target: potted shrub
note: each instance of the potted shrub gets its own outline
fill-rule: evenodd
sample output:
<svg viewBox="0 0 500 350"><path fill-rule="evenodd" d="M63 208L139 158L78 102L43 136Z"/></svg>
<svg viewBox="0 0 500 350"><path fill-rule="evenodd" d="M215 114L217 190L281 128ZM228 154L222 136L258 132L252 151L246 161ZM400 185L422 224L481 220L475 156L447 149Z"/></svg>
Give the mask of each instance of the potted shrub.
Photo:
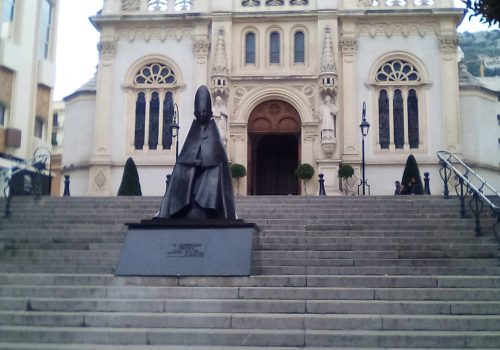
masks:
<svg viewBox="0 0 500 350"><path fill-rule="evenodd" d="M130 156L126 162L122 179L118 192L118 196L142 196L141 185L140 185L138 172L135 164L132 158Z"/></svg>
<svg viewBox="0 0 500 350"><path fill-rule="evenodd" d="M348 187L347 186L347 179L353 176L354 174L354 169L351 165L347 164L341 164L338 170L338 176L340 179L340 185L341 183L340 190L342 191L344 186Z"/></svg>
<svg viewBox="0 0 500 350"><path fill-rule="evenodd" d="M240 184L239 179L247 175L246 174L247 172L245 166L241 164L235 163L230 165L231 178L236 179L237 185L237 195L239 195L239 188Z"/></svg>
<svg viewBox="0 0 500 350"><path fill-rule="evenodd" d="M421 176L417 162L414 156L410 154L407 159L401 183L402 189L402 194L413 194L420 195L424 194Z"/></svg>
<svg viewBox="0 0 500 350"><path fill-rule="evenodd" d="M310 164L306 163L302 163L297 167L295 171L295 175L302 181L305 195L307 195L306 185L306 181L312 178L315 172L313 167Z"/></svg>

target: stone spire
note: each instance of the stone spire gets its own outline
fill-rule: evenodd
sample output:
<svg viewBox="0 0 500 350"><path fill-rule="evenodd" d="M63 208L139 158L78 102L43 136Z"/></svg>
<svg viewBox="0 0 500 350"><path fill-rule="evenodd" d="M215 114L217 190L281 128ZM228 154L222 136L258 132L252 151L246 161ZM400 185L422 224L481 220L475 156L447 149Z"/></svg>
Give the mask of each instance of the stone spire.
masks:
<svg viewBox="0 0 500 350"><path fill-rule="evenodd" d="M224 30L219 28L218 35L214 55L212 71L212 94L215 99L218 96L223 97L227 94L229 87L229 69L226 52L224 37Z"/></svg>
<svg viewBox="0 0 500 350"><path fill-rule="evenodd" d="M225 45L224 38L224 30L220 29L218 32L218 36L216 45L214 61L212 75L222 75L227 76L229 72L227 58Z"/></svg>
<svg viewBox="0 0 500 350"><path fill-rule="evenodd" d="M336 94L336 83L337 75L334 56L333 44L332 40L330 27L327 26L325 29L325 33L324 37L322 54L319 78L320 87L320 91L322 95L330 95L334 97Z"/></svg>
<svg viewBox="0 0 500 350"><path fill-rule="evenodd" d="M323 47L321 61L321 73L331 73L336 74L336 68L335 64L333 46L330 27L325 27L325 34L323 43Z"/></svg>

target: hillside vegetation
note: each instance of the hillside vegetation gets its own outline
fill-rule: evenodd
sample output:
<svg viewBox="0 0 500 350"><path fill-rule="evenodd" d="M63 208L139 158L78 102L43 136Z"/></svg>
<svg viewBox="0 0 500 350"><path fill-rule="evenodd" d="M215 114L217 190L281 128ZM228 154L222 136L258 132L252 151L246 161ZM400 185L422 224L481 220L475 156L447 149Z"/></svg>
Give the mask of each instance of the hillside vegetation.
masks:
<svg viewBox="0 0 500 350"><path fill-rule="evenodd" d="M497 57L498 59L499 65L492 65L490 66L486 65L485 70L485 76L500 76L500 30L495 30L491 31L485 31L474 33L467 32L459 34L460 46L464 53L464 58L468 68L469 72L476 76L480 76L480 56L492 57Z"/></svg>

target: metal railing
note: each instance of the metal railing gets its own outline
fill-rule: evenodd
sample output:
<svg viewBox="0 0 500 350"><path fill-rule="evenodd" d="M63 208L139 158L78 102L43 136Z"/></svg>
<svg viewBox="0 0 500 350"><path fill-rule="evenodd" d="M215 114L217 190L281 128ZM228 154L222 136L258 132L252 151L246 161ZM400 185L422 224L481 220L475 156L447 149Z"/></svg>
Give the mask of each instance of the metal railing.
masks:
<svg viewBox="0 0 500 350"><path fill-rule="evenodd" d="M489 207L492 217L496 218L496 222L493 226L493 232L500 245L500 193L498 192L471 168L452 153L445 151L439 151L437 154L441 166L440 173L444 183L444 198L450 198L449 188L451 175L454 176L455 182L453 185L456 193L460 200L460 214L461 218L466 217L466 210L465 201L468 196L470 196L469 206L474 215L475 221L475 225L474 229L476 237L482 236L480 218L485 205Z"/></svg>
<svg viewBox="0 0 500 350"><path fill-rule="evenodd" d="M42 171L47 170L47 166L49 163L49 178L51 177L50 162L50 152L44 154L39 152L45 150L45 148L40 148L35 151L33 156L31 159L18 163L6 168L0 169L0 184L3 184L3 191L6 201L4 213L6 218L10 217L12 199L14 194L12 186L13 177L17 174L29 169L36 170L37 174L37 181L35 181L35 185L30 192L38 198L42 195L41 181Z"/></svg>

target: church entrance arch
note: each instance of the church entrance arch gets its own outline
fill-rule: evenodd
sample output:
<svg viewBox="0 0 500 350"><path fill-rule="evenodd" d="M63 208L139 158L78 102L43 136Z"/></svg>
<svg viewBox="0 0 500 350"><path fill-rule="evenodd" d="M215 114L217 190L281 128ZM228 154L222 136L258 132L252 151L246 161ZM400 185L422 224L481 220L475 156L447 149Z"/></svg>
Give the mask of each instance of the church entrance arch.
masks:
<svg viewBox="0 0 500 350"><path fill-rule="evenodd" d="M248 125L248 162L249 166L248 177L248 193L252 195L278 195L299 194L299 179L293 174L300 160L300 138L301 122L300 117L296 109L288 103L278 100L270 100L260 104L250 114Z"/></svg>

